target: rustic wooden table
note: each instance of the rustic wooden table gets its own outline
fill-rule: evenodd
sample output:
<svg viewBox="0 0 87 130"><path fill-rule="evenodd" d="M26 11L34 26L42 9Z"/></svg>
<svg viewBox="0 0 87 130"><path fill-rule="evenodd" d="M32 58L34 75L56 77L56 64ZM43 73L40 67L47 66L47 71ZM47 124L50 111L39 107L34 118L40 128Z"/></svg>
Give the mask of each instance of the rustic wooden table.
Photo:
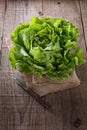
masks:
<svg viewBox="0 0 87 130"><path fill-rule="evenodd" d="M87 130L87 64L81 66L77 68L77 73L81 81L82 81L80 86L70 90L65 91L47 95L48 96L44 97L52 106L54 110L54 113L51 113L46 110L41 106L27 94L19 87L16 84L14 80L13 82L13 74L14 76L22 78L21 74L17 72L12 70L9 64L7 56L8 55L8 51L5 40L10 34L15 26L21 22L25 21L28 22L31 16L44 16L63 17L73 22L79 29L80 36L78 41L79 45L83 48L85 57L86 59L87 40L87 36L86 38L87 32L87 0L0 0L0 42L2 45L1 49L2 53L2 58L0 68L0 130L78 130Z"/></svg>

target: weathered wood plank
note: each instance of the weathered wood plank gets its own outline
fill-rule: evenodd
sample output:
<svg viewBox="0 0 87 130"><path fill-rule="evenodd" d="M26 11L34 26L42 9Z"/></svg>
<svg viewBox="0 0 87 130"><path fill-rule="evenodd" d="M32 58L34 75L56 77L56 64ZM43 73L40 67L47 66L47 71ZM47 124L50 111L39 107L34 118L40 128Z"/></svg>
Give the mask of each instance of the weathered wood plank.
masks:
<svg viewBox="0 0 87 130"><path fill-rule="evenodd" d="M13 118L16 118L16 122L18 121L17 118L19 118L18 115L18 113L17 115L14 111L13 113L14 110L15 104L12 110L11 108L13 105L13 104L10 105L10 109L9 107L8 109L8 105L11 101L12 103L14 98L10 97L10 94L11 96L14 92L12 88L13 85L12 84L11 76L12 72L12 69L10 69L8 60L7 56L8 52L5 42L5 37L7 37L12 30L14 26L14 22L15 16L14 18L15 14L15 10L14 1L13 2L7 1L5 4L5 13L4 24L3 37L2 52L2 63L1 65L0 80L1 89L0 94L0 103L4 105L0 105L0 129L4 130L11 129L14 130L15 129L14 125L12 125L10 126L9 123L10 118L14 120L11 120L11 124L13 121L13 124L15 119ZM16 126L16 128L17 130L19 126ZM12 11L10 10L11 8L12 10ZM10 127L9 129L9 125Z"/></svg>
<svg viewBox="0 0 87 130"><path fill-rule="evenodd" d="M80 5L81 17L83 29L84 37L86 45L86 50L87 48L87 36L86 38L87 32L87 0L80 0Z"/></svg>
<svg viewBox="0 0 87 130"><path fill-rule="evenodd" d="M3 26L4 20L5 8L5 0L1 0L0 3L0 65L1 63L1 54L2 42L3 36L2 38L3 32Z"/></svg>
<svg viewBox="0 0 87 130"><path fill-rule="evenodd" d="M86 112L85 105L83 107L82 103L84 102L82 98L82 94L83 96L85 92L85 100L87 99L87 90L85 91L84 90L86 89L84 83L84 81L87 85L86 77L87 77L86 69L86 65L83 65L85 75L85 79L83 81L83 71L80 66L78 73L78 74L82 82L79 88L74 89L60 93L56 94L56 95L54 94L56 100L60 100L60 104L57 104L56 103L57 101L50 99L52 98L50 94L48 98L47 96L47 100L53 104L56 104L56 111L55 113L57 116L57 121L62 115L62 119L60 118L63 125L63 129L66 130L75 129L76 125L75 127L74 123L76 119L77 118L81 119L83 123L79 128L79 130L86 129L87 127L86 121L87 117L87 116L84 115L84 112ZM47 0L49 1L44 0L43 3L43 10L44 16L61 17L65 18L65 19L69 20L75 24L78 27L80 35L79 37L78 44L83 48L85 57L86 57L86 52L85 41L84 36L82 23L81 18L79 2L78 0L71 1L69 0L59 0L61 1L53 0L54 1ZM50 117L50 122L49 119L49 113L46 113L46 129L53 129L54 124L54 120L53 117ZM57 122L57 123L54 128L57 130L57 128L59 128L60 123ZM60 115L58 112L57 114L59 106L61 106L62 111L61 109ZM60 129L62 129L61 127ZM50 125L51 124L53 125Z"/></svg>
<svg viewBox="0 0 87 130"><path fill-rule="evenodd" d="M0 41L3 33L3 26L4 20L5 8L5 1L4 0L0 0Z"/></svg>
<svg viewBox="0 0 87 130"><path fill-rule="evenodd" d="M20 130L18 129L25 130L44 130L45 128L45 110L38 104L28 95L19 87L17 86L13 80L13 76L15 76L21 78L23 78L22 77L19 72L13 71L9 64L9 62L7 56L8 52L6 42L5 44L5 39L9 36L15 26L24 21L27 22L28 22L31 16L35 15L39 15L39 11L42 11L42 1L37 0L31 1L33 0L26 0L21 1L21 0L16 1L14 0L10 0L12 1L7 1L6 11L5 14L4 31L3 35L4 39L3 38L2 55L2 70L0 74L0 85L2 85L2 88L0 92L0 103L2 104L3 101L3 104L0 109L0 126L1 124L0 129L5 130L7 129L12 130ZM3 109L3 113L2 111Z"/></svg>
<svg viewBox="0 0 87 130"><path fill-rule="evenodd" d="M0 81L2 85L2 89L0 93L0 96L5 95L5 96L8 95L12 95L17 90L15 86L14 88L14 83L12 77L13 79L13 71L10 66L9 64L8 57L8 53L7 46L5 42L5 38L7 38L9 36L13 29L15 25L14 26L15 14L15 1L6 1L8 2L4 4L6 4L5 12L4 25L3 37L2 52L2 62L1 69L2 67L1 74L3 77L2 79L4 80L0 80Z"/></svg>
<svg viewBox="0 0 87 130"><path fill-rule="evenodd" d="M80 73L78 74L83 76L80 76L83 81L83 90L81 87L80 95L81 93L82 100L83 101L81 101L83 106L85 118L84 121L84 123L86 119L87 121L87 89L86 85L87 83L86 78L87 80L86 76L87 78L87 63L84 68L84 66L83 66L80 68L78 72ZM87 51L87 36L86 38L87 32L87 1L85 0L82 1L80 0L80 4L79 2L80 6L81 20L82 22L83 30L85 42L84 41L86 48L86 53ZM86 56L86 60L87 62L87 58ZM81 73L82 72L84 73Z"/></svg>

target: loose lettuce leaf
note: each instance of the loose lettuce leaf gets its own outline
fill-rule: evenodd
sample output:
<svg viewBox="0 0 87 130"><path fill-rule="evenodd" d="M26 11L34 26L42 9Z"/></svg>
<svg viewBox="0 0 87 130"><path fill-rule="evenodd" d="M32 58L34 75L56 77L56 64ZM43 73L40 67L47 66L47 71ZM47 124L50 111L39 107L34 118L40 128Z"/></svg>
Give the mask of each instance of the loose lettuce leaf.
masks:
<svg viewBox="0 0 87 130"><path fill-rule="evenodd" d="M77 27L70 22L65 20L61 18L54 18L48 17L42 18L36 17L32 17L29 23L22 23L17 26L13 31L11 35L11 38L13 45L9 52L8 56L11 64L14 69L18 69L16 68L20 69L18 70L24 73L37 73L41 76L45 75L52 79L60 80L64 80L64 79L69 77L70 75L74 70L76 65L80 65L86 62L85 61L83 58L83 51L77 44L78 35L78 31Z"/></svg>

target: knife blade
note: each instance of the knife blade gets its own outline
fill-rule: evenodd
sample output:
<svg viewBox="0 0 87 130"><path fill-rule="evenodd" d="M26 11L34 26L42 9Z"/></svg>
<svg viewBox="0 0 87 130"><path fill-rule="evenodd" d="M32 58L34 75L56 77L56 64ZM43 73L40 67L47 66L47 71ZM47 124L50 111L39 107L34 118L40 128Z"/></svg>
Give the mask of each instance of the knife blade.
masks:
<svg viewBox="0 0 87 130"><path fill-rule="evenodd" d="M43 98L34 91L30 88L24 83L20 80L18 78L14 77L13 79L15 80L18 85L19 86L26 92L30 95L40 104L46 109L48 110L51 109L51 105L43 99L41 99Z"/></svg>

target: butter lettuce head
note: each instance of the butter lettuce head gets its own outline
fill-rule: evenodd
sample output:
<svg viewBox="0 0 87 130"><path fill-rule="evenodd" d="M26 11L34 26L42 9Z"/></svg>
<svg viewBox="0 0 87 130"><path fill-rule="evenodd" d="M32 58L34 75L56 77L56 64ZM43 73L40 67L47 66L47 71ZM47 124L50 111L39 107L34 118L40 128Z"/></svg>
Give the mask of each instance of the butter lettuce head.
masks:
<svg viewBox="0 0 87 130"><path fill-rule="evenodd" d="M83 51L77 44L78 35L78 31L77 27L72 24L72 23L61 18L54 18L48 17L42 18L36 17L32 17L29 23L20 23L13 31L11 35L12 45L13 43L12 47L9 52L8 56L11 64L14 69L18 68L20 72L26 73L30 74L35 73L39 74L41 76L45 75L52 79L61 80L62 80L70 76L70 75L74 70L76 65L80 65L84 63L85 61L83 58Z"/></svg>

